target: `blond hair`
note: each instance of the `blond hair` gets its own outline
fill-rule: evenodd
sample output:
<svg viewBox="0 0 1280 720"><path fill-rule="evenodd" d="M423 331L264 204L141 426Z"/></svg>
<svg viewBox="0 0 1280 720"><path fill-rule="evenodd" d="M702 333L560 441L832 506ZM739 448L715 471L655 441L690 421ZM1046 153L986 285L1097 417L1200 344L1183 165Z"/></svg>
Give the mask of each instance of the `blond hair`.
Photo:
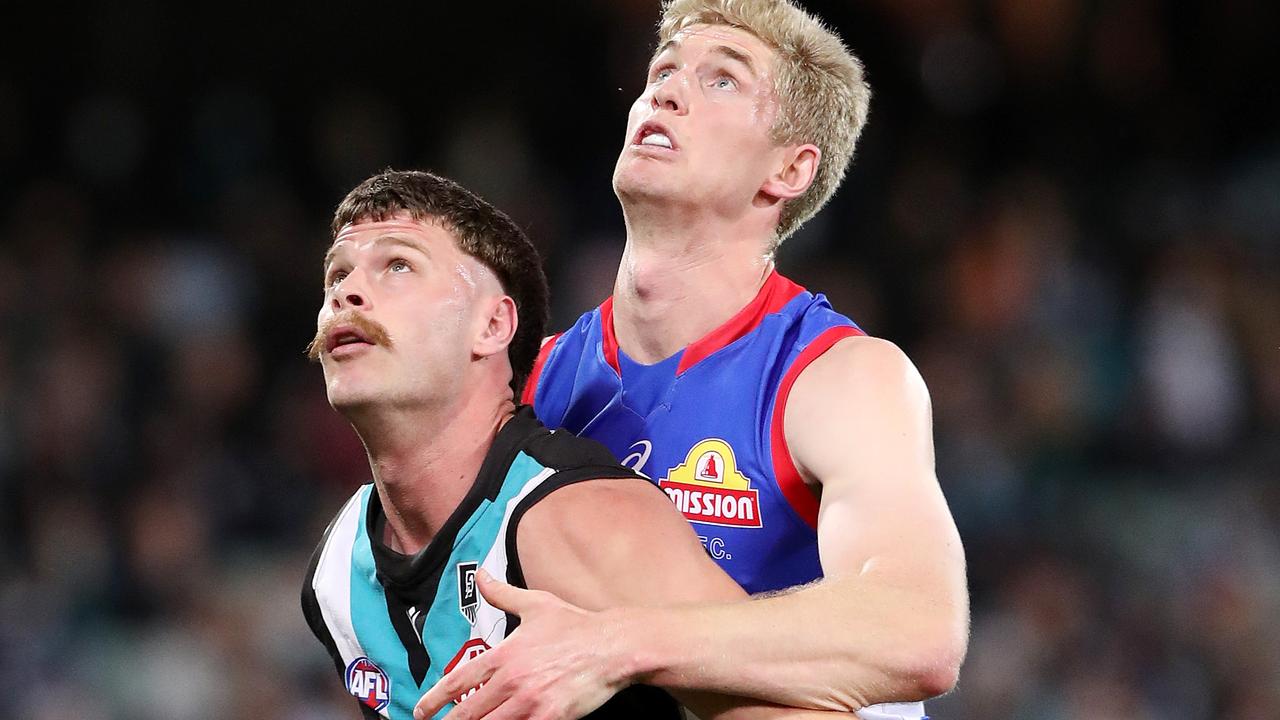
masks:
<svg viewBox="0 0 1280 720"><path fill-rule="evenodd" d="M867 118L871 90L864 79L861 61L817 18L785 0L665 0L658 33L659 48L686 27L699 24L723 25L747 31L772 48L777 56L775 90L780 112L769 134L777 145L813 143L822 153L815 179L804 194L785 203L777 227L774 248L827 203L839 186L852 159L854 148Z"/></svg>

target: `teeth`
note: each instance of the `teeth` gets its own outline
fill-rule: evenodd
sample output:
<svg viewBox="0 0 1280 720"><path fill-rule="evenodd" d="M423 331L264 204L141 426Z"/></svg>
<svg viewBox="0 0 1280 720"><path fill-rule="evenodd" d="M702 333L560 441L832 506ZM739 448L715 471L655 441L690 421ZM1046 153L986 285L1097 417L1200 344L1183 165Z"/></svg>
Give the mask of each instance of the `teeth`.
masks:
<svg viewBox="0 0 1280 720"><path fill-rule="evenodd" d="M672 144L669 138L664 134L656 132L647 135L641 139L641 145L647 145L658 146L667 148L671 148Z"/></svg>

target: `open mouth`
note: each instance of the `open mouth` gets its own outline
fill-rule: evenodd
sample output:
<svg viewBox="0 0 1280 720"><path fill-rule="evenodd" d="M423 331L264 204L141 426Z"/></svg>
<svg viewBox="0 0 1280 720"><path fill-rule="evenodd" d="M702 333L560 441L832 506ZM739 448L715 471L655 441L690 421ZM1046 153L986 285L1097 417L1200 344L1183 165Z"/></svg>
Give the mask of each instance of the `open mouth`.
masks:
<svg viewBox="0 0 1280 720"><path fill-rule="evenodd" d="M361 346L371 346L375 344L369 338L356 328L348 326L337 327L326 336L326 350L331 353L339 348L356 345Z"/></svg>
<svg viewBox="0 0 1280 720"><path fill-rule="evenodd" d="M655 122L646 122L639 129L633 142L634 145L662 148L672 150L676 149L671 133L663 126Z"/></svg>

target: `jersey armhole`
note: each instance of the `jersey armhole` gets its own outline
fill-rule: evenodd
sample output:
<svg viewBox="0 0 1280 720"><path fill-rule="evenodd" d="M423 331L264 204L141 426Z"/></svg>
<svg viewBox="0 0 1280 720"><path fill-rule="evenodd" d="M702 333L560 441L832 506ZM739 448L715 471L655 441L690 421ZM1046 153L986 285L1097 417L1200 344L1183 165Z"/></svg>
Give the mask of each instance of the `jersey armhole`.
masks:
<svg viewBox="0 0 1280 720"><path fill-rule="evenodd" d="M544 339L539 352L521 393L520 403L533 406L541 373L552 350L563 333L557 333Z"/></svg>
<svg viewBox="0 0 1280 720"><path fill-rule="evenodd" d="M855 326L839 326L826 329L810 342L786 371L776 393L770 424L770 446L775 479L779 488L788 504L807 525L816 530L819 507L818 496L806 485L794 463L785 439L784 423L786 403L793 385L805 368L843 338L866 335Z"/></svg>
<svg viewBox="0 0 1280 720"><path fill-rule="evenodd" d="M581 482L599 479L627 478L632 477L639 480L644 480L640 476L624 466L606 465L587 465L565 470L558 471L527 494L514 509L508 523L505 539L507 562L507 582L516 587L528 589L519 555L517 541L519 525L524 514L535 505L557 490ZM519 624L519 617L508 612L507 617L507 634L512 633Z"/></svg>

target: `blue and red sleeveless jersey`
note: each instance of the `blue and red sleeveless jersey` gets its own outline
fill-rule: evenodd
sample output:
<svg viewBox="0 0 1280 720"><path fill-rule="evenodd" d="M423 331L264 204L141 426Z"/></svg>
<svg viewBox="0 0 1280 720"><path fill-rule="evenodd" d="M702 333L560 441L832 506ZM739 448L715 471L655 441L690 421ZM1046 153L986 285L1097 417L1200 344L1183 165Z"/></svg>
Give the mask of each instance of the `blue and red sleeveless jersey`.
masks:
<svg viewBox="0 0 1280 720"><path fill-rule="evenodd" d="M802 482L783 439L783 407L798 373L840 339L864 333L848 318L835 312L823 295L814 295L774 271L753 301L726 323L672 357L652 365L636 364L619 349L613 329L612 298L582 317L571 329L545 342L523 395L546 426L563 428L603 443L626 465L641 472L660 486L691 522L713 559L750 593L785 588L821 577L816 532L818 497Z"/></svg>

